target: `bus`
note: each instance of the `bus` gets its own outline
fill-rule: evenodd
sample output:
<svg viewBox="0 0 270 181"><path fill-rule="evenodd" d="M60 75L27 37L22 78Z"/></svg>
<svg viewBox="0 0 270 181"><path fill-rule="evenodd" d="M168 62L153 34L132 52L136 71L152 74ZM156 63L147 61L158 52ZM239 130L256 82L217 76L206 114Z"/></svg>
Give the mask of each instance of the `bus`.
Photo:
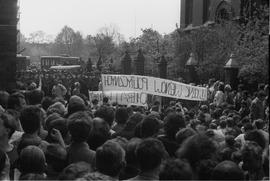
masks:
<svg viewBox="0 0 270 181"><path fill-rule="evenodd" d="M73 65L81 65L81 58L79 57L60 56L41 56L40 61L41 68L42 70L46 69L50 69L51 66L56 66Z"/></svg>

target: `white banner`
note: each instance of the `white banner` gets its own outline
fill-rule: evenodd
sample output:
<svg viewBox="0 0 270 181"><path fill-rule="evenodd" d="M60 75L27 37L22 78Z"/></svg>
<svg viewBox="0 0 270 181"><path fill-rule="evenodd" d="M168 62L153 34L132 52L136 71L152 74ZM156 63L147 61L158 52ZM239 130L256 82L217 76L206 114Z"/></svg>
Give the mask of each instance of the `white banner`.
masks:
<svg viewBox="0 0 270 181"><path fill-rule="evenodd" d="M197 101L207 101L207 89L203 87L193 86L186 84L178 82L165 79L158 78L145 76L133 75L118 75L106 74L102 74L102 83L103 91L126 91L143 92L143 93L173 98Z"/></svg>
<svg viewBox="0 0 270 181"><path fill-rule="evenodd" d="M144 92L120 91L103 91L105 92L99 91L89 91L89 95L90 103L93 99L97 99L100 102L102 102L104 96L108 98L111 103L115 102L121 105L132 105L143 106L147 106L147 94L143 93Z"/></svg>

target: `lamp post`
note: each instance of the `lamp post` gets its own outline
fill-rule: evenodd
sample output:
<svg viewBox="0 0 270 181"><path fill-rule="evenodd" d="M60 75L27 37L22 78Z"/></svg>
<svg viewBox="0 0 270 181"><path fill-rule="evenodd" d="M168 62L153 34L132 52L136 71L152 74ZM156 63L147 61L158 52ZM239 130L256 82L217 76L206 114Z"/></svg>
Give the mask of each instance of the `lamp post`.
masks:
<svg viewBox="0 0 270 181"><path fill-rule="evenodd" d="M139 49L138 52L137 58L136 58L134 62L135 62L135 74L140 75L144 75L144 65L145 59L143 53L141 49Z"/></svg>
<svg viewBox="0 0 270 181"><path fill-rule="evenodd" d="M130 56L128 52L129 51L125 51L125 55L123 57L121 61L121 73L123 74L130 75L131 73L131 61L132 61Z"/></svg>
<svg viewBox="0 0 270 181"><path fill-rule="evenodd" d="M195 58L195 57L194 53L190 53L190 56L188 60L185 65L188 70L188 81L194 83L198 82L197 81L197 74L195 69L198 64L198 62Z"/></svg>
<svg viewBox="0 0 270 181"><path fill-rule="evenodd" d="M239 66L238 62L237 62L234 54L232 54L231 53L230 58L227 62L224 67L225 71L225 82L226 84L230 84L232 88L232 89L236 89L237 88L238 80L238 76Z"/></svg>

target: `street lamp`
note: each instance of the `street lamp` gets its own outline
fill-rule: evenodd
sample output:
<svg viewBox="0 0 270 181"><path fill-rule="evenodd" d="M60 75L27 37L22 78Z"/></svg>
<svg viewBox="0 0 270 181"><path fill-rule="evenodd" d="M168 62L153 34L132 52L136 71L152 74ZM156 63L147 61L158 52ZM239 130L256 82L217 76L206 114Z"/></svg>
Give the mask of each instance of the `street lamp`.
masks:
<svg viewBox="0 0 270 181"><path fill-rule="evenodd" d="M190 56L188 60L185 65L187 68L189 73L188 74L188 81L191 82L195 83L197 80L197 74L195 69L198 64L198 62L195 57L194 53L190 53Z"/></svg>
<svg viewBox="0 0 270 181"><path fill-rule="evenodd" d="M225 82L226 84L230 84L232 88L232 89L236 89L237 87L238 81L238 77L239 65L234 54L233 53L230 55L230 59L227 62L224 67L225 71Z"/></svg>

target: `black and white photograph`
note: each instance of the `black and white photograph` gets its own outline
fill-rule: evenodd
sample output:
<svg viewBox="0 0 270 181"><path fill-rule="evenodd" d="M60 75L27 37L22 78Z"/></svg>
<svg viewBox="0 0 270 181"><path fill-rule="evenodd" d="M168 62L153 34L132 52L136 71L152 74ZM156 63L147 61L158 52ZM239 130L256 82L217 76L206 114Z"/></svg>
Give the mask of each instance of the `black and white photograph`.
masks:
<svg viewBox="0 0 270 181"><path fill-rule="evenodd" d="M39 180L75 180L79 181L110 180L114 181L123 180L205 180L216 181L220 180L259 181L269 180L269 22L269 0L0 0L0 181Z"/></svg>

